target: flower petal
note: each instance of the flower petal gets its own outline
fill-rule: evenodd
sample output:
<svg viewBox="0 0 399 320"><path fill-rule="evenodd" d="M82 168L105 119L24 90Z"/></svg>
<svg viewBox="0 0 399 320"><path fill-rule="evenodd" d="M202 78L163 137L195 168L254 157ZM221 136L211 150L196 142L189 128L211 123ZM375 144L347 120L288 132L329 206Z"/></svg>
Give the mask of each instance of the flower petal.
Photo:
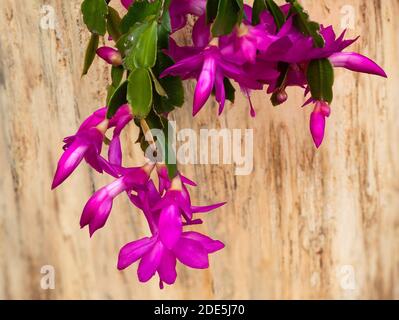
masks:
<svg viewBox="0 0 399 320"><path fill-rule="evenodd" d="M191 212L194 213L206 213L214 210L225 205L228 202L221 202L223 203L219 203L207 206L192 206L191 208Z"/></svg>
<svg viewBox="0 0 399 320"><path fill-rule="evenodd" d="M324 139L325 129L326 122L325 117L321 112L312 112L310 122L310 129L312 136L314 142L316 147L319 148L322 143L323 139Z"/></svg>
<svg viewBox="0 0 399 320"><path fill-rule="evenodd" d="M202 15L196 22L193 28L192 34L193 42L196 47L206 47L209 43L211 35L210 34L210 28L206 20L206 15Z"/></svg>
<svg viewBox="0 0 399 320"><path fill-rule="evenodd" d="M81 217L80 224L82 228L88 224L89 224L90 237L92 236L96 230L102 228L105 224L109 216L110 212L112 208L114 198L121 193L127 189L124 183L124 176L123 178L118 179L112 183L106 186L94 193L85 206Z"/></svg>
<svg viewBox="0 0 399 320"><path fill-rule="evenodd" d="M57 168L52 185L52 189L54 189L67 179L81 162L83 160L84 156L88 149L89 145L87 141L83 141L79 139L75 139L74 141L63 154L59 160Z"/></svg>
<svg viewBox="0 0 399 320"><path fill-rule="evenodd" d="M119 253L117 269L122 270L128 267L139 259L151 249L156 242L156 238L149 238L147 237L127 244L123 247L121 249Z"/></svg>
<svg viewBox="0 0 399 320"><path fill-rule="evenodd" d="M163 249L163 254L162 259L158 267L158 273L160 277L161 281L162 281L170 285L172 285L176 280L177 275L176 270L176 258L171 251L170 251L166 249L164 251Z"/></svg>
<svg viewBox="0 0 399 320"><path fill-rule="evenodd" d="M200 54L198 54L181 60L176 63L170 67L166 69L161 73L160 78L162 78L169 75L174 76L180 76L184 77L187 73L193 72L192 71L200 68L203 61L203 56Z"/></svg>
<svg viewBox="0 0 399 320"><path fill-rule="evenodd" d="M364 56L357 53L342 52L340 53L336 53L330 56L329 59L334 66L335 67L342 67L348 69L352 71L365 73L372 74L387 78L387 75L383 69L370 59Z"/></svg>
<svg viewBox="0 0 399 320"><path fill-rule="evenodd" d="M204 59L203 67L196 86L194 95L193 112L194 117L201 109L207 101L213 89L215 81L216 69L216 60L210 55Z"/></svg>
<svg viewBox="0 0 399 320"><path fill-rule="evenodd" d="M161 242L158 241L150 251L145 254L141 260L137 271L138 277L140 282L146 282L152 278L156 272L161 260L163 253L164 248Z"/></svg>
<svg viewBox="0 0 399 320"><path fill-rule="evenodd" d="M219 104L219 109L218 113L220 116L224 109L226 98L225 88L224 83L224 78L223 74L219 69L216 74L215 85L215 96L216 100Z"/></svg>
<svg viewBox="0 0 399 320"><path fill-rule="evenodd" d="M224 248L226 246L220 241L211 239L211 238L200 233L196 232L184 232L182 236L183 238L194 240L200 243L208 253L212 253L220 250Z"/></svg>
<svg viewBox="0 0 399 320"><path fill-rule="evenodd" d="M203 246L198 242L194 240L182 237L178 242L175 247L173 251L179 261L184 264L192 268L201 269L205 269L209 267L208 254Z"/></svg>
<svg viewBox="0 0 399 320"><path fill-rule="evenodd" d="M172 204L162 209L159 220L159 234L160 238L163 243L168 249L172 249L176 244L180 237L182 233L182 220L177 205Z"/></svg>

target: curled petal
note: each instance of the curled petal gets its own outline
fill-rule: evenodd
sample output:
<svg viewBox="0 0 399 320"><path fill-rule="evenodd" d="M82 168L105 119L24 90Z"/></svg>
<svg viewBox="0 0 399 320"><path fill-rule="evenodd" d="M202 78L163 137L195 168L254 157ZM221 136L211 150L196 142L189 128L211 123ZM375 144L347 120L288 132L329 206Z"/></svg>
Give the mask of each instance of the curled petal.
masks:
<svg viewBox="0 0 399 320"><path fill-rule="evenodd" d="M147 237L127 244L120 250L118 260L118 270L122 270L128 267L142 257L152 248L156 241L156 238L149 238Z"/></svg>
<svg viewBox="0 0 399 320"><path fill-rule="evenodd" d="M357 53L343 52L333 54L329 58L330 62L336 67L342 67L348 69L352 71L365 73L377 75L383 77L387 78L387 75L383 69L370 59L364 56Z"/></svg>

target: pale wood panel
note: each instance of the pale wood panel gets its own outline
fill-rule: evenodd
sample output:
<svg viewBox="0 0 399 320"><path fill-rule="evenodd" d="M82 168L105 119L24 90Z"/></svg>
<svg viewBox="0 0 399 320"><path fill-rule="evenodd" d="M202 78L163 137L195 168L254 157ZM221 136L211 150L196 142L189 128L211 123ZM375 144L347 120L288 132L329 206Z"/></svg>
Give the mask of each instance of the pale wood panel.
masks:
<svg viewBox="0 0 399 320"><path fill-rule="evenodd" d="M117 200L108 225L91 240L78 224L82 207L92 192L109 181L109 177L99 177L83 166L58 191L50 192L50 185L63 137L74 131L82 119L104 102L108 71L101 62L97 62L87 78L79 78L87 36L79 14L80 1L3 0L0 16L0 140L0 164L2 170L0 184L0 298L115 298L207 299L252 298L399 298L399 150L397 146L399 135L399 51L398 27L399 1L344 0L303 1L315 19L332 23L339 31L343 5L352 5L356 14L355 30L350 30L349 35L363 35L354 48L381 63L390 75L389 80L337 71L336 96L325 142L320 151L315 152L308 130L309 110L300 110L303 97L296 90L290 91L290 104L274 109L263 93L257 93L253 98L258 114L255 120L249 118L246 100L239 96L236 104L218 119L212 102L193 122L189 113L194 82L187 83L188 104L176 116L180 128L253 128L255 133L255 165L253 175L235 178L232 166L201 166L184 168L185 173L198 181L203 188L193 191L193 198L199 203L228 200L227 206L206 218L206 224L199 228L226 243L227 248L211 258L212 269L201 271L179 268L179 277L175 286L159 291L156 279L145 285L137 284L134 267L122 273L115 268L118 251L123 244L145 234L147 230L144 221L123 197ZM56 30L42 30L39 26L42 4L54 6L57 19ZM56 271L56 289L48 291L40 289L40 267L53 264ZM355 290L344 290L345 270L344 266L352 266L356 277ZM142 155L130 143L127 151L129 164L139 164ZM131 142L136 133L132 127L124 139Z"/></svg>

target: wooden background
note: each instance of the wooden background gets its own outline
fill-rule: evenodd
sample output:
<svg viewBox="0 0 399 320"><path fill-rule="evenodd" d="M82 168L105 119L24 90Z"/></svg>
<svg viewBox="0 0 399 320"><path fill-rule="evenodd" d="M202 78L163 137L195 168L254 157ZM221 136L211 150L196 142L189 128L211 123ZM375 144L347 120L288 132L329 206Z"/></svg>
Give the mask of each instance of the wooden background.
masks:
<svg viewBox="0 0 399 320"><path fill-rule="evenodd" d="M87 230L80 230L78 223L82 208L93 191L111 181L109 177L100 177L83 165L58 191L50 192L50 184L61 149L62 138L74 132L81 121L105 101L105 87L109 80L108 68L98 59L88 77L80 78L85 45L88 37L79 14L80 0L2 0L0 16L0 158L0 298L110 299L232 299L399 298L399 95L399 41L399 0L334 0L302 1L314 18L335 26L339 32L347 9L354 8L355 22L348 35L363 35L353 48L382 64L389 75L389 80L337 69L336 95L324 145L317 153L307 128L310 109L300 110L303 98L297 90L290 91L290 103L274 109L262 92L253 97L258 115L254 120L249 117L245 99L239 95L235 107L229 106L222 117L217 118L215 105L211 102L194 122L190 115L194 82L186 83L187 105L175 115L180 128L253 128L255 135L254 171L251 176L235 177L232 166L200 166L183 168L186 174L199 182L202 187L192 192L196 203L227 200L229 205L206 218L206 224L199 229L227 243L227 249L212 256L210 270L200 271L179 267L177 284L160 292L156 279L145 285L137 283L135 266L122 273L115 268L119 247L147 233L145 222L123 197L118 198L106 228L89 239ZM56 273L55 290L43 290L40 286L42 265L53 265ZM131 143L136 133L133 128L125 136L127 164L140 164L141 155ZM46 4L53 6L56 20L55 30L40 28L41 8Z"/></svg>

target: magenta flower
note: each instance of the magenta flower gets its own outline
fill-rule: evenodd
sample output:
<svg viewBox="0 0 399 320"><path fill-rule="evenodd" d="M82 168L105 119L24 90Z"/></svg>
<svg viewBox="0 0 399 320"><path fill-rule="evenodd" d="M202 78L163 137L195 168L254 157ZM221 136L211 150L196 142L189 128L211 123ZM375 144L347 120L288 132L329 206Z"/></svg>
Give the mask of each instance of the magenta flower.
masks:
<svg viewBox="0 0 399 320"><path fill-rule="evenodd" d="M152 238L144 238L125 245L120 252L118 262L118 269L123 270L135 262L141 259L138 270L138 277L141 282L145 282L151 279L157 272L160 278L160 287L163 288L163 283L172 284L176 281L176 260L190 267L202 269L209 267L208 255L223 248L224 244L201 234L194 232L183 232L183 225L181 217L182 211L182 207L191 207L191 213L210 211L222 205L222 204L207 207L192 207L187 190L181 194L178 189L180 185L184 186L178 177L167 183L170 187L162 199L152 180L148 181L145 188L137 190L137 195L131 194L129 196L133 204L142 210L146 218L152 234ZM158 172L162 171L163 166L159 166ZM186 178L191 184L194 183Z"/></svg>
<svg viewBox="0 0 399 320"><path fill-rule="evenodd" d="M122 65L122 57L121 53L117 50L113 48L105 46L98 48L96 52L98 56L108 63L114 66L118 66Z"/></svg>
<svg viewBox="0 0 399 320"><path fill-rule="evenodd" d="M215 96L221 115L227 98L234 100L230 80L235 81L249 102L251 116L255 116L255 110L250 97L252 91L267 88L267 93L272 93L273 106L287 101L286 87L297 86L303 89L305 97L313 93L304 105L315 104L310 117L310 131L315 145L318 149L324 140L327 119L330 115L330 92L334 75L316 69L318 62L330 70L329 60L333 66L386 77L384 70L366 56L344 50L358 39L345 40L345 31L337 37L332 27L320 26L320 33L326 45L318 43L294 22L300 12L289 4L280 7L286 20L281 26L275 19L275 13L265 9L260 13L257 26L252 24L252 8L244 4L244 11L236 15L220 17L230 11L223 12L228 2L219 3L216 20L213 25L207 23L207 5L211 3L206 0L174 0L158 2L159 6L152 0L141 0L132 9L143 9L138 19L129 20L132 10L122 20L121 31L128 47L138 43L137 54L151 54L151 62L156 63L148 81L148 72L143 87L132 81L133 72L120 87L117 100L126 101L126 82L129 100L147 115L134 120L135 125L140 129L139 143L150 128L166 128L168 113L181 103L180 83L156 81L155 77L162 78L168 75L197 80L193 100L193 117L201 110L211 95ZM203 223L203 217L198 216L220 207L226 203L201 206L193 206L189 186L197 187L196 183L177 172L171 179L169 168L164 163L148 163L142 167L124 168L120 133L133 121L132 108L126 104L120 106L112 119L107 118L108 108L100 108L85 120L74 135L65 138L64 152L58 163L52 186L56 187L69 177L83 159L99 173L105 172L114 178L112 182L96 191L87 202L81 215L80 224L82 228L88 226L90 236L105 225L112 210L114 200L124 192L133 205L142 212L147 221L151 235L125 245L119 252L118 269L123 270L139 260L138 273L139 281L146 282L158 273L161 289L165 284L173 284L177 278L176 267L177 261L192 268L204 269L209 267L209 255L223 248L224 244L198 232L188 231L188 227ZM187 15L196 15L192 33L192 46L178 46L171 36L167 47L163 37L157 42L155 37L146 38L142 33L150 26L164 25L169 13L173 33L187 25ZM96 50L97 55L109 64L129 74L131 66L123 64L123 52L104 45ZM175 64L162 71L166 62L160 59L163 52L174 60ZM317 86L317 81L308 84L308 79L316 79L317 75L326 78L325 84ZM231 29L229 34L218 37L210 31ZM121 0L121 4L128 10L134 4L135 0ZM311 28L317 25L307 21L301 21L302 27ZM108 158L102 156L103 141L108 147ZM89 18L83 7L84 20L87 25ZM156 166L157 186L152 178ZM135 20L142 28L134 28ZM271 2L267 6L269 10L275 4ZM105 136L112 129L112 137ZM173 96L173 90L180 92Z"/></svg>
<svg viewBox="0 0 399 320"><path fill-rule="evenodd" d="M140 188L144 188L150 176L151 172L154 167L154 164L147 164L142 167L125 169L123 176L112 183L102 188L95 193L94 193L85 206L81 217L80 224L81 228L89 225L90 237L96 231L104 226L107 220L112 208L114 198L123 192L127 191L136 190Z"/></svg>
<svg viewBox="0 0 399 320"><path fill-rule="evenodd" d="M52 185L52 189L54 189L67 179L72 173L84 158L90 164L95 168L102 171L102 166L99 159L99 155L100 155L105 132L108 126L108 120L104 120L95 127L92 127L86 130L82 130L75 135L77 136L66 138L65 152L64 152L59 161Z"/></svg>
<svg viewBox="0 0 399 320"><path fill-rule="evenodd" d="M193 112L194 117L202 108L208 99L214 88L216 100L219 104L219 113L222 113L224 107L226 98L224 84L224 78L227 77L238 80L243 78L243 70L232 63L224 59L218 47L211 45L199 53L181 60L174 65L168 68L162 73L161 78L168 75L181 76L183 79L194 78L198 79L194 95Z"/></svg>
<svg viewBox="0 0 399 320"><path fill-rule="evenodd" d="M233 33L229 35L221 37L219 41L222 54L227 59L237 64L249 63L254 64L259 56L269 57L269 47L272 51L272 54L275 54L275 47L282 51L287 49L290 44L288 36L283 32L277 32L277 29L274 23L274 19L268 11L264 11L260 16L260 23L253 27L251 23L252 15L252 8L245 4L245 18L239 27L236 27ZM267 61L278 62L277 58L265 59Z"/></svg>
<svg viewBox="0 0 399 320"><path fill-rule="evenodd" d="M209 267L209 262L208 255L224 248L223 243L196 232L183 232L180 238L172 249L168 249L156 234L149 238L144 238L130 243L124 246L120 251L118 261L118 269L123 270L137 261L141 259L137 272L139 281L142 282L148 282L157 272L160 278L160 287L163 288L163 282L170 285L175 282L177 276L176 269L176 260L177 260L189 267L197 269L205 269Z"/></svg>
<svg viewBox="0 0 399 320"><path fill-rule="evenodd" d="M91 167L100 173L106 172L114 177L118 176L116 168L111 165L121 165L121 157L120 142L119 138L121 130L133 119L128 105L123 105L118 111L114 117L110 120L106 119L106 108L99 109L86 119L79 128L76 135L67 137L64 140L65 144L63 148L64 152L59 161L52 185L52 189L56 188L68 178L81 162L84 158ZM111 142L109 151L110 157L110 162L104 159L101 154L104 137L106 130L115 127L113 138Z"/></svg>
<svg viewBox="0 0 399 320"><path fill-rule="evenodd" d="M198 79L194 95L193 112L194 117L202 108L213 91L216 99L219 104L219 115L223 111L226 98L224 83L224 78L230 78L238 82L244 93L249 97L250 90L261 90L264 84L273 84L279 76L277 69L277 62L262 61L254 58L258 50L265 50L274 43L280 41L279 37L266 35L267 24L263 24L254 28L248 23L242 26L237 32L230 36L225 36L210 42L210 29L203 14L196 22L193 29L193 47L179 47L171 38L168 54L176 61L175 65L165 70L161 76L172 75L178 75L184 79L193 78ZM251 113L254 116L254 111L250 101Z"/></svg>
<svg viewBox="0 0 399 320"><path fill-rule="evenodd" d="M356 53L341 52L346 48L355 42L358 39L344 40L346 31L344 30L338 38L336 36L332 27L321 27L320 33L323 37L326 45L322 48L315 48L313 44L313 38L305 36L295 28L290 17L280 32L285 35L290 39L290 46L283 52L276 52L276 56L283 61L291 64L286 85L297 85L305 87L307 83L306 78L306 66L311 60L318 59L328 58L335 67L343 67L352 71L372 74L386 77L385 71L374 62L368 58Z"/></svg>

